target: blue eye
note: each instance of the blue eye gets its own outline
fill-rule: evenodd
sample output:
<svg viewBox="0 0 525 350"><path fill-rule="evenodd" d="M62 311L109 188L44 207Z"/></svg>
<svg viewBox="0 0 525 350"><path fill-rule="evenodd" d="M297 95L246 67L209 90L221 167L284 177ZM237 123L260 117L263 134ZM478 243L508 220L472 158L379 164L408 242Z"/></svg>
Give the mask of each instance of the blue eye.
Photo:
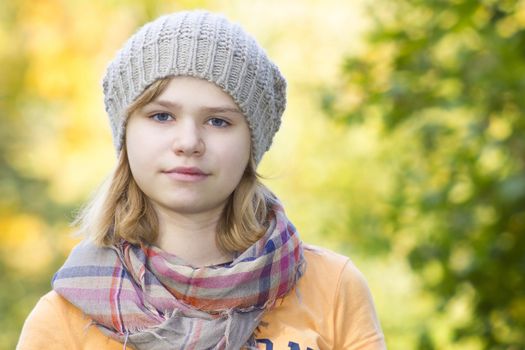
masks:
<svg viewBox="0 0 525 350"><path fill-rule="evenodd" d="M212 119L211 117L208 121L209 124L215 127L226 127L230 125L230 123L221 118L213 117Z"/></svg>
<svg viewBox="0 0 525 350"><path fill-rule="evenodd" d="M155 120L156 121L162 122L166 122L174 119L170 114L166 113L162 112L164 113L158 113L151 116L151 118Z"/></svg>

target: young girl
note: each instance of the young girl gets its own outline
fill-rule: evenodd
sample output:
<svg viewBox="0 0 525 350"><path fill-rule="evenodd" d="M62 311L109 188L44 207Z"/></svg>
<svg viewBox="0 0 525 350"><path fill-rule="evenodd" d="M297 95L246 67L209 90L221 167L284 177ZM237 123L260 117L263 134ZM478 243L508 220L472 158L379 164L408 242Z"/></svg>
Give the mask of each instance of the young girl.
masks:
<svg viewBox="0 0 525 350"><path fill-rule="evenodd" d="M64 265L53 277L53 290L41 299L27 318L19 340L18 349L290 349L385 349L384 341L367 285L360 273L348 258L323 249L304 245L278 200L258 179L255 169L279 128L286 101L286 80L252 37L222 16L203 11L191 11L167 15L147 24L131 37L108 67L103 82L104 95L118 157L118 164L107 182L79 218L80 230L86 237L71 253Z"/></svg>

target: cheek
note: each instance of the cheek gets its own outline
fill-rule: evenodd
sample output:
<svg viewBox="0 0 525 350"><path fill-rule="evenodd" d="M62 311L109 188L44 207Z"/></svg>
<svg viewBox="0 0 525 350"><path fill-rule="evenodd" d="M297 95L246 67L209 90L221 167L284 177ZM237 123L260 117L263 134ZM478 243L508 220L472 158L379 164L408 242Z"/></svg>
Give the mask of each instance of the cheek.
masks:
<svg viewBox="0 0 525 350"><path fill-rule="evenodd" d="M136 141L137 137L133 133L129 133L126 138L126 148L131 170L135 174L138 166L139 168L144 158L146 158L144 154L145 148L138 147L140 143Z"/></svg>
<svg viewBox="0 0 525 350"><path fill-rule="evenodd" d="M152 142L152 137L150 137L145 128L141 128L131 124L126 133L126 148L131 171L137 182L140 182L140 178L146 174L148 169L152 169L152 163L155 159L154 155L159 152L155 148L155 143Z"/></svg>
<svg viewBox="0 0 525 350"><path fill-rule="evenodd" d="M131 120L126 131L126 143L129 155L139 158L146 157L150 157L158 153L161 148L166 146L165 135L145 121L140 119L138 120Z"/></svg>
<svg viewBox="0 0 525 350"><path fill-rule="evenodd" d="M129 166L132 176L139 187L143 190L144 183L147 183L147 172L144 170L149 167L144 162L145 157L140 155L133 147L127 147L127 153Z"/></svg>
<svg viewBox="0 0 525 350"><path fill-rule="evenodd" d="M228 148L230 151L229 157L230 162L236 165L244 170L249 160L250 156L251 141L249 135L242 135L242 137L235 138L228 146Z"/></svg>
<svg viewBox="0 0 525 350"><path fill-rule="evenodd" d="M235 179L234 182L239 182L247 166L250 159L251 149L250 151L251 143L250 138L248 138L236 142L230 146L230 149L235 151L229 155L228 160L230 171L232 176L232 180Z"/></svg>

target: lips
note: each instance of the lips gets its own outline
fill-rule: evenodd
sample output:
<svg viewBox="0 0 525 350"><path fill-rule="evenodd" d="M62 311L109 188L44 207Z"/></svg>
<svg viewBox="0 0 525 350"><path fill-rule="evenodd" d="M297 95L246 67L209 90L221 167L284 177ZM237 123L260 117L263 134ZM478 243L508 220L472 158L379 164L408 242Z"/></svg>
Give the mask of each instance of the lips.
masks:
<svg viewBox="0 0 525 350"><path fill-rule="evenodd" d="M177 167L163 172L172 179L179 181L186 182L194 182L203 180L209 176L210 174L196 167Z"/></svg>

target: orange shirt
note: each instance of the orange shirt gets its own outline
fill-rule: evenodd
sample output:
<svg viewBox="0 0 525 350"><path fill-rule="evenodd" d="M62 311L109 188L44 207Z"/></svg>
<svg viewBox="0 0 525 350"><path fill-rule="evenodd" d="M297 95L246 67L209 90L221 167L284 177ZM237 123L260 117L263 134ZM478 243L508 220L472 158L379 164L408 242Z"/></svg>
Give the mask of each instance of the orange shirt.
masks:
<svg viewBox="0 0 525 350"><path fill-rule="evenodd" d="M362 275L347 257L314 246L315 250L305 249L305 256L307 267L304 275L299 281L295 289L273 308L265 314L256 334L259 350L306 350L343 349L378 350L386 348L369 289ZM26 320L17 346L17 350L32 350L59 349L76 350L87 349L106 350L124 350L122 344L106 336L96 326L90 326L90 320L77 308L53 291L41 298Z"/></svg>

